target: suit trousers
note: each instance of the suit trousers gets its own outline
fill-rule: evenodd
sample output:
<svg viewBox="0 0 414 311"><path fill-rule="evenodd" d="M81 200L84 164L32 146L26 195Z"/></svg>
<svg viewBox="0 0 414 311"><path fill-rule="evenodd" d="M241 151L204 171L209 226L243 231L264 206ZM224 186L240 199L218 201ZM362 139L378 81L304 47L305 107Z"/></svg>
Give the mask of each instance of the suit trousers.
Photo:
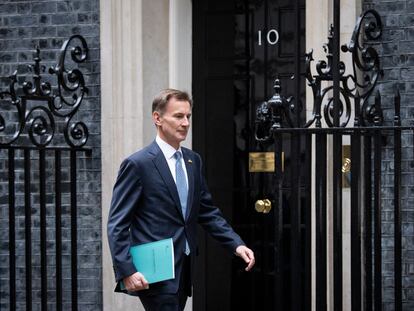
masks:
<svg viewBox="0 0 414 311"><path fill-rule="evenodd" d="M146 311L183 311L187 300L187 296L191 296L191 261L190 256L184 256L183 264L178 292L175 294L168 294L146 295L140 295L140 299Z"/></svg>

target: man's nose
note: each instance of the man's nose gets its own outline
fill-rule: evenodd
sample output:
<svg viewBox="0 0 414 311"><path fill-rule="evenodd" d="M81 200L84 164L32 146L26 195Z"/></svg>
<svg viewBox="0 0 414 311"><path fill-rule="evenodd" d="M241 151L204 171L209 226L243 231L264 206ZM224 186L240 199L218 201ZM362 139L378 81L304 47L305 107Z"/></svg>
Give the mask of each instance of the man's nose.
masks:
<svg viewBox="0 0 414 311"><path fill-rule="evenodd" d="M186 116L185 118L184 116L182 124L184 126L189 126L190 122L189 124L189 120Z"/></svg>

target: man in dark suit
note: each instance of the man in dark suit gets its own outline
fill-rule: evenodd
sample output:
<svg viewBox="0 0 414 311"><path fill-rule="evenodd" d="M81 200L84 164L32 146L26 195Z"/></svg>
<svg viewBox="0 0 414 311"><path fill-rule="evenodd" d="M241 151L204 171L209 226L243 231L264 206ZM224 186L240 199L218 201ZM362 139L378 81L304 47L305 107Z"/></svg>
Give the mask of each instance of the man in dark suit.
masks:
<svg viewBox="0 0 414 311"><path fill-rule="evenodd" d="M246 272L250 270L255 263L254 252L248 248L223 217L219 209L214 206L202 172L202 164L199 154L179 145L185 139L189 130L192 105L192 101L187 93L172 89L165 89L153 101L152 116L157 129L157 137L153 143L125 159L121 165L114 188L108 222L108 236L117 284L116 291L120 291L119 281L123 282L128 293L139 296L146 310L183 310L188 296L191 296L192 273L197 252L197 225L199 224L224 247L247 262ZM174 245L175 267L175 279L156 283L149 285L145 278L134 266L129 251L130 246L161 240L172 237Z"/></svg>

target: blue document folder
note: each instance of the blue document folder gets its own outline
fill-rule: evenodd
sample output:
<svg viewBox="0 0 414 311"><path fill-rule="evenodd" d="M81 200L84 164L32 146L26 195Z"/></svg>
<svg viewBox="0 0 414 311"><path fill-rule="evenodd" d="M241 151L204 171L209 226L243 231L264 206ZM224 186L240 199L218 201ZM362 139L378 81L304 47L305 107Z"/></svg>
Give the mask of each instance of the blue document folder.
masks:
<svg viewBox="0 0 414 311"><path fill-rule="evenodd" d="M175 278L174 259L174 247L172 238L161 240L131 247L130 252L135 266L138 272L142 273L148 282L149 284L154 283ZM125 289L123 282L121 282L121 289Z"/></svg>

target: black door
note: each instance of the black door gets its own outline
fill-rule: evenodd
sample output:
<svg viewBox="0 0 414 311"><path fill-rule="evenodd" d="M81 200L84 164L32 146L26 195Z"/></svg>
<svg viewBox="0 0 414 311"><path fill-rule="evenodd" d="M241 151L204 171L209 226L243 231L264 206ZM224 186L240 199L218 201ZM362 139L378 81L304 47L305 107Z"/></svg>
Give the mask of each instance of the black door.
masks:
<svg viewBox="0 0 414 311"><path fill-rule="evenodd" d="M284 168L283 197L277 199L274 172L255 172L249 162L255 152L260 152L260 156L267 156L274 151L273 143L258 143L255 138L255 117L257 107L275 93L273 87L275 78L280 79L283 94L292 96L304 106L304 78L298 73L303 72L304 59L297 56L305 54L305 1L237 0L193 0L193 93L194 99L193 148L201 154L204 160L207 180L216 203L248 245L254 249L257 259L257 265L251 273L246 273L240 260L233 260L208 237L201 237L201 255L194 300L194 310L306 310L310 305L310 278L309 241L305 239L307 226L304 216L308 205L303 191L291 194L289 187L292 172L289 168L291 156L289 138L284 139ZM276 208L255 211L256 200L268 199ZM301 210L290 210L292 200L299 200L303 202ZM293 112L304 117L304 111ZM300 145L301 155L305 147ZM282 205L275 204L276 198Z"/></svg>

